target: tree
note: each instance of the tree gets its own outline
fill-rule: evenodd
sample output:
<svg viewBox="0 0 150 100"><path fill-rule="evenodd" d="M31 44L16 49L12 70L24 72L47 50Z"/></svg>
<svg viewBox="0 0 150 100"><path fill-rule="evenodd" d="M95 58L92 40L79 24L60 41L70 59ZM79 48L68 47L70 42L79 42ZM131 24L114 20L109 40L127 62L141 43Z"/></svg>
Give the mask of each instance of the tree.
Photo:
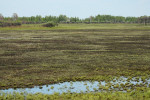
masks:
<svg viewBox="0 0 150 100"><path fill-rule="evenodd" d="M65 15L59 15L58 20L58 22L66 22L67 20L67 16Z"/></svg>
<svg viewBox="0 0 150 100"><path fill-rule="evenodd" d="M0 21L4 20L4 18L2 14L0 14Z"/></svg>
<svg viewBox="0 0 150 100"><path fill-rule="evenodd" d="M13 13L12 17L13 21L15 21L19 18L18 17L17 13Z"/></svg>
<svg viewBox="0 0 150 100"><path fill-rule="evenodd" d="M42 22L42 16L41 15L37 15L35 20L37 21L35 22Z"/></svg>
<svg viewBox="0 0 150 100"><path fill-rule="evenodd" d="M70 22L76 22L74 23L79 22L79 18L77 17L71 17L70 20Z"/></svg>
<svg viewBox="0 0 150 100"><path fill-rule="evenodd" d="M144 25L148 25L147 24L149 21L149 17L147 16L141 16L139 19L140 24L141 23L144 23Z"/></svg>

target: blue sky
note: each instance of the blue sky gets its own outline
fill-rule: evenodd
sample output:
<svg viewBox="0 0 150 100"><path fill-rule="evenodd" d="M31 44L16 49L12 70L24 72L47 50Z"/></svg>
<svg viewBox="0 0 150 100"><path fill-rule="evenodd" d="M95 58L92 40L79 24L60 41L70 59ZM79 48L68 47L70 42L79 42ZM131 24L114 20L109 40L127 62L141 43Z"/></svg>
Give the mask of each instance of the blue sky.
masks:
<svg viewBox="0 0 150 100"><path fill-rule="evenodd" d="M67 16L71 17L75 17L85 18L91 16L91 15L94 16L98 14L105 14L119 16L139 16L146 15L150 16L150 0L0 0L0 13L4 16L12 16L13 13L17 13L19 17L20 16L30 16L43 15L41 16L52 15L57 16L61 14L67 15Z"/></svg>

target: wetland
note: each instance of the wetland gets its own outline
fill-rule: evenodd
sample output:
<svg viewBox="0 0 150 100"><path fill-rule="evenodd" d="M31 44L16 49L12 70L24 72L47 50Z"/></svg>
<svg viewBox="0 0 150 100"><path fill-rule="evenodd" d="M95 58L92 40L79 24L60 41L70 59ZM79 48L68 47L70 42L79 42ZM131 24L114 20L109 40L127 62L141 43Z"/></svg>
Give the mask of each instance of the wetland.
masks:
<svg viewBox="0 0 150 100"><path fill-rule="evenodd" d="M13 94L9 94L10 97L16 95L20 96L20 98L25 97L20 93L27 90L28 94L27 98L39 96L48 98L59 97L55 99L58 99L65 95L64 100L68 96L68 98L73 98L75 95L80 98L90 95L95 97L96 96L101 96L101 98L106 96L113 97L109 92L116 91L114 95L118 99L117 94L124 97L135 98L133 97L137 94L141 94L139 98L141 99L145 98L149 98L149 86L150 64L150 27L136 24L68 24L61 24L57 27L53 28L44 28L39 25L30 25L30 27L26 25L21 26L12 28L8 27L0 28L0 94L1 92L0 98L5 98L9 95L6 96L7 92L14 91L18 93ZM82 91L81 92L79 86L82 86ZM135 95L130 94L134 92ZM36 94L41 93L43 94Z"/></svg>

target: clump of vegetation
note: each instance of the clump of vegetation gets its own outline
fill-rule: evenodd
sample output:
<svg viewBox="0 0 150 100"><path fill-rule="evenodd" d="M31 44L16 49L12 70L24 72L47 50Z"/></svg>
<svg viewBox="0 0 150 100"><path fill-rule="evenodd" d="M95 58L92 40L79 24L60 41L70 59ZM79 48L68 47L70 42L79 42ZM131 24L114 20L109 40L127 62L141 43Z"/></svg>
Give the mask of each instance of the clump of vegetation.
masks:
<svg viewBox="0 0 150 100"><path fill-rule="evenodd" d="M42 25L42 26L47 27L53 27L58 26L58 24L54 22L49 22L47 23Z"/></svg>
<svg viewBox="0 0 150 100"><path fill-rule="evenodd" d="M42 89L44 87L40 86L39 89Z"/></svg>
<svg viewBox="0 0 150 100"><path fill-rule="evenodd" d="M54 89L54 86L51 86L51 89Z"/></svg>

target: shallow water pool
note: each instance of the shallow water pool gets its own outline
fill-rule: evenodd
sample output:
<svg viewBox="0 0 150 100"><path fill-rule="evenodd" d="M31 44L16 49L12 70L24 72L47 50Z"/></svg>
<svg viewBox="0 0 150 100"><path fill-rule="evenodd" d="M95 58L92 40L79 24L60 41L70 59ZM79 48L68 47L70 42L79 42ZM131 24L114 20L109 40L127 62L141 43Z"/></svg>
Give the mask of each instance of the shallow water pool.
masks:
<svg viewBox="0 0 150 100"><path fill-rule="evenodd" d="M140 78L136 79L135 77L129 80L127 80L129 79L125 77L121 77L119 78L115 78L111 81L109 82L101 81L97 82L99 81L82 81L70 82L66 82L62 83L54 84L39 86L35 86L32 88L23 88L25 89L20 88L14 89L12 88L4 90L0 90L0 94L1 92L6 93L10 93L17 92L22 93L20 92L29 93L33 93L31 94L39 93L48 94L52 94L56 93L56 92L61 94L62 93L69 93L67 92L76 93L80 93L84 92L82 93L91 92L99 92L108 90L109 91L113 91L115 90L120 91L124 91L124 92L128 89L132 89L131 88L135 86L140 86L140 85L144 86L149 87L150 81L150 79L145 79L145 81L141 81L143 80ZM122 85L123 87L120 86ZM127 88L127 89L123 89L126 88Z"/></svg>

